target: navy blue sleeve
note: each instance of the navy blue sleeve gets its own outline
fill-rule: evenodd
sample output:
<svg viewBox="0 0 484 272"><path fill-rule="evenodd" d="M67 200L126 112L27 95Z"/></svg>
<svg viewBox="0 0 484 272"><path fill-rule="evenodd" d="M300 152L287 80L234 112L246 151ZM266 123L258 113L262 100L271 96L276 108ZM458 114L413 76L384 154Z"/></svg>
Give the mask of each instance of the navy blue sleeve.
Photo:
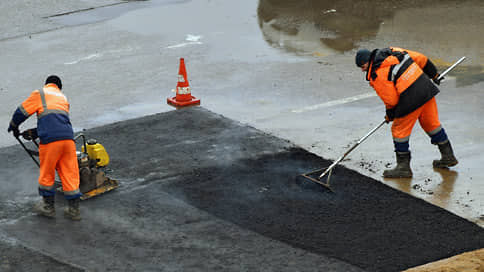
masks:
<svg viewBox="0 0 484 272"><path fill-rule="evenodd" d="M21 108L17 108L12 117L11 121L11 125L15 125L18 129L18 126L26 120L29 116L27 116L19 109Z"/></svg>

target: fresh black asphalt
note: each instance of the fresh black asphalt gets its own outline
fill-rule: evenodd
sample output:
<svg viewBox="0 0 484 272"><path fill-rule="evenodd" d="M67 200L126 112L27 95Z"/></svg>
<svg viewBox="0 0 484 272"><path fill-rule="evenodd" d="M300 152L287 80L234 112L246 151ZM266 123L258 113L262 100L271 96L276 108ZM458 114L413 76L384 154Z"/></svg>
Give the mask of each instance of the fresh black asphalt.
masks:
<svg viewBox="0 0 484 272"><path fill-rule="evenodd" d="M484 230L475 224L421 200L391 188L377 181L341 166L336 167L331 179L334 193L303 179L298 175L318 168L329 166L331 162L283 140L199 107L193 107L120 122L83 131L88 138L95 138L105 147L111 158L108 175L120 181L120 187L116 190L81 203L83 221L73 222L62 218L63 197L57 196L57 219L51 220L34 215L30 209L37 199L37 168L19 145L0 149L3 160L0 169L1 183L0 198L0 271L296 271L398 271L484 247Z"/></svg>

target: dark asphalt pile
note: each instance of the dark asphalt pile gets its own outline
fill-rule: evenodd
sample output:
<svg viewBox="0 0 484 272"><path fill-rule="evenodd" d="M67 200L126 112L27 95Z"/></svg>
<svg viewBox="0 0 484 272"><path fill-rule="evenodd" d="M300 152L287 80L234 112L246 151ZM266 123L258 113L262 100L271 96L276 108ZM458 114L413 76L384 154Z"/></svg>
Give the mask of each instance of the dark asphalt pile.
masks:
<svg viewBox="0 0 484 272"><path fill-rule="evenodd" d="M57 219L51 221L25 212L36 197L36 169L29 157L17 146L0 149L0 155L12 158L0 167L3 182L14 180L19 182L3 187L0 218L0 244L2 263L10 262L7 268L20 267L18 260L33 255L45 254L44 267L70 266L80 270L145 271L156 270L181 271L398 271L484 247L484 230L477 225L437 207L386 186L377 181L338 165L332 175L333 194L322 187L299 178L299 174L330 165L328 161L283 140L210 112L199 106L121 122L85 131L88 138L95 138L104 145L111 158L109 177L120 180L122 186L114 191L81 203L83 221L74 224L62 218L59 207ZM59 206L64 204L62 198L58 197ZM22 197L32 200L21 202Z"/></svg>

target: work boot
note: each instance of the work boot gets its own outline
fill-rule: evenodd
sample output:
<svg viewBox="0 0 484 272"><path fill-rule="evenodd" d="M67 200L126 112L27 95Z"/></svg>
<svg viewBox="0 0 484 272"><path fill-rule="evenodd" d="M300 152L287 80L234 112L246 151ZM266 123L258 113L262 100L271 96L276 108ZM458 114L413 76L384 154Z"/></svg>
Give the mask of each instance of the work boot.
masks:
<svg viewBox="0 0 484 272"><path fill-rule="evenodd" d="M43 196L43 199L34 206L34 211L39 215L46 216L44 217L54 218L55 216L55 205L54 207L55 201L55 196Z"/></svg>
<svg viewBox="0 0 484 272"><path fill-rule="evenodd" d="M410 160L411 158L410 151L406 152L400 152L396 151L396 158L397 164L395 168L391 170L385 170L383 173L383 177L386 178L410 178L414 175L413 174L410 167Z"/></svg>
<svg viewBox="0 0 484 272"><path fill-rule="evenodd" d="M452 148L449 140L448 140L443 143L439 143L438 146L439 150L441 154L441 159L439 160L434 160L433 163L433 167L436 168L445 168L457 165L458 161L454 155L453 150Z"/></svg>
<svg viewBox="0 0 484 272"><path fill-rule="evenodd" d="M64 217L68 218L69 219L77 221L81 220L79 204L81 199L77 198L75 199L68 200L68 208L67 206L64 210Z"/></svg>

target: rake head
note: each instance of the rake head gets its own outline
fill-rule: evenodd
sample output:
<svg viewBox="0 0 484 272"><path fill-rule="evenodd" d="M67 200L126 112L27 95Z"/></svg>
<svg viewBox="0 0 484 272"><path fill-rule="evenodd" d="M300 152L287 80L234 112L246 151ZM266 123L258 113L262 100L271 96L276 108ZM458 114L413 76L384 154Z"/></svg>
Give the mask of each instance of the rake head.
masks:
<svg viewBox="0 0 484 272"><path fill-rule="evenodd" d="M331 169L328 171L326 170L329 168L322 168L324 169L319 169L314 171L302 174L300 175L303 177L315 183L323 186L332 192L333 192L332 188L330 186L330 179L332 171L332 169ZM325 172L328 172L327 176L326 182L321 181L321 178L324 176Z"/></svg>

